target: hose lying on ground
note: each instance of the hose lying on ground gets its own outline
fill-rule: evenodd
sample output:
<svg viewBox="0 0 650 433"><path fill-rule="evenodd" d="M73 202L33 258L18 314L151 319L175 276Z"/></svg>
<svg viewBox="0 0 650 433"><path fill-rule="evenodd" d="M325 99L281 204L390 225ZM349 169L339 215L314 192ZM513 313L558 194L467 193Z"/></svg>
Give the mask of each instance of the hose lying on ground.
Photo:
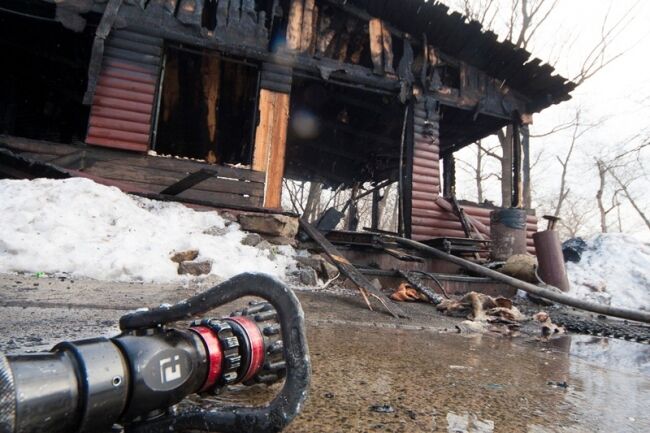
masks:
<svg viewBox="0 0 650 433"><path fill-rule="evenodd" d="M404 246L427 253L435 257L458 265L468 270L507 284L531 294L559 303L587 311L599 314L646 323L650 323L650 312L615 307L577 299L564 294L555 292L520 280L487 268L483 266L452 255L413 240L398 237L394 237L395 241Z"/></svg>

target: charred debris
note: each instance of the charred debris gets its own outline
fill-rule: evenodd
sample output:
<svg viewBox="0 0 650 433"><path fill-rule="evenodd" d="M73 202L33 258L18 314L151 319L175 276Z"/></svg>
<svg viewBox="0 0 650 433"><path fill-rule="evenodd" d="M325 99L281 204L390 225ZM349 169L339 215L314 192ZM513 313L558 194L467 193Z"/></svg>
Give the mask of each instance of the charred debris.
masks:
<svg viewBox="0 0 650 433"><path fill-rule="evenodd" d="M524 252L533 253L537 218L521 193L529 179L528 130L533 114L568 99L575 85L553 72L553 68L466 18L435 1L347 0L8 0L0 8L0 45L7 60L0 70L0 177L10 178L82 176L144 196L208 207L263 213L281 212L282 179L317 181L332 189L398 183L399 199L399 230L395 235L420 241L453 254L481 261L489 251L492 205L455 201L454 152L509 125L515 131L510 138L513 154L512 207L523 210ZM386 301L369 286L366 276L390 277L384 269L417 270L445 274L445 288L463 290L472 282L489 291L504 287L484 278L459 277L459 266L410 253L377 232L337 232L324 214L312 239L327 231L326 242L347 247L345 265L364 295ZM365 276L357 276L351 263L364 270Z"/></svg>

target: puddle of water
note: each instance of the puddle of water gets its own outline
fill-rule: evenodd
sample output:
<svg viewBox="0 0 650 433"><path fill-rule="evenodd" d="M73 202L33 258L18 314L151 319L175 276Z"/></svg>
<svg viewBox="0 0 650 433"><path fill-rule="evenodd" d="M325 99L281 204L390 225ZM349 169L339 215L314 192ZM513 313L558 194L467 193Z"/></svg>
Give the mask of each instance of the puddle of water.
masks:
<svg viewBox="0 0 650 433"><path fill-rule="evenodd" d="M332 325L309 329L308 336L313 365L313 376L309 399L303 412L287 429L287 433L342 432L546 433L608 432L650 432L650 378L647 373L649 347L635 343L593 341L582 338L557 340L550 344L516 344L507 339L484 336L465 337L426 331L380 330L350 326ZM270 397L275 390L254 387L217 397L212 403L254 401L258 403ZM626 358L620 370L611 360Z"/></svg>

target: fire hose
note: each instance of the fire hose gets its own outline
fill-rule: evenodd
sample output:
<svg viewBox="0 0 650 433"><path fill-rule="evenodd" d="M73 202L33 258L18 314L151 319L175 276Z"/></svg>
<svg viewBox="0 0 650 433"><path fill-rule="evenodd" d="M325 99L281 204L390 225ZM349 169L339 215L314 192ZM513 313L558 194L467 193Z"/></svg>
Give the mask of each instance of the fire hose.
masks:
<svg viewBox="0 0 650 433"><path fill-rule="evenodd" d="M43 432L54 433L123 431L127 433L151 433L188 431L219 432L279 432L299 413L306 398L310 380L310 362L305 334L304 315L296 295L276 279L259 274L242 274L175 305L127 314L120 319L121 334L111 338L97 338L57 344L50 352L7 356L0 354L0 433L22 433ZM280 392L266 405L259 407L228 406L205 409L194 407L181 409L174 406L192 393L204 396L217 393L234 384L253 385L259 383L272 384L284 380ZM245 296L256 296L268 302L256 302L226 318L204 318L206 312ZM173 323L198 317L189 327L171 327Z"/></svg>

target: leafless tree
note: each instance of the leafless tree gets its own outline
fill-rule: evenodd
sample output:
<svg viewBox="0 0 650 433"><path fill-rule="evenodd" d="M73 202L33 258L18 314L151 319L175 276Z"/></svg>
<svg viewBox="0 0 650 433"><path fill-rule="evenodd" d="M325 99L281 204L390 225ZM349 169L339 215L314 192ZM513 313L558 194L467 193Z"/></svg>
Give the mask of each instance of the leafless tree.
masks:
<svg viewBox="0 0 650 433"><path fill-rule="evenodd" d="M570 191L570 189L567 183L567 175L569 171L569 166L575 150L576 146L583 135L600 124L603 121L589 124L583 124L581 118L582 115L580 107L576 111L573 121L573 130L566 154L562 157L555 155L556 159L562 167L560 179L560 184L558 194L558 198L555 207L554 216L559 216L562 210L562 207Z"/></svg>
<svg viewBox="0 0 650 433"><path fill-rule="evenodd" d="M614 210L620 211L620 195L624 196L648 228L650 229L650 220L638 200L631 191L632 184L639 179L648 179L641 158L642 152L650 147L650 142L644 141L631 147L629 143L637 141L639 137L635 135L617 147L625 149L615 155L608 158L602 157L595 158L595 164L598 172L599 186L596 196L599 211L601 231L604 233L608 231L609 226L607 220L608 214ZM607 208L604 203L608 177L612 178L615 183L611 197L611 203ZM619 231L623 230L621 218L619 214L618 220Z"/></svg>
<svg viewBox="0 0 650 433"><path fill-rule="evenodd" d="M584 199L568 195L565 199L566 206L562 210L561 219L559 223L559 229L563 238L573 238L582 235L587 231L593 212L588 203Z"/></svg>
<svg viewBox="0 0 650 433"><path fill-rule="evenodd" d="M475 156L473 162L467 162L460 159L457 160L460 169L471 175L474 181L477 193L477 202L481 203L485 200L484 193L484 182L493 177L499 179L500 178L499 174L490 171L486 169L486 157L493 157L500 161L501 157L496 153L498 145L485 145L480 139L473 148L474 154Z"/></svg>
<svg viewBox="0 0 650 433"><path fill-rule="evenodd" d="M505 0L501 1L477 0L463 0L458 5L470 19L478 20L486 27L491 28L497 16L507 14L506 37L516 46L523 49L529 49L540 29L549 23L549 18L557 11L558 0ZM573 82L580 85L595 75L624 54L626 50L610 53L610 46L621 34L634 18L634 12L637 8L638 1L632 4L625 14L612 22L610 11L614 0L610 0L610 7L603 17L599 39L587 53L583 59L577 72L570 77ZM502 206L509 206L511 197L512 186L512 149L511 142L514 129L510 126L497 133L501 148L499 154L493 152L488 155L496 157L501 165L501 198ZM531 134L531 138L546 136L575 127L574 121L557 125L544 133ZM564 183L560 188L563 192L566 188L566 176L563 176ZM560 209L564 200L561 196L558 202ZM531 202L524 205L530 206Z"/></svg>

